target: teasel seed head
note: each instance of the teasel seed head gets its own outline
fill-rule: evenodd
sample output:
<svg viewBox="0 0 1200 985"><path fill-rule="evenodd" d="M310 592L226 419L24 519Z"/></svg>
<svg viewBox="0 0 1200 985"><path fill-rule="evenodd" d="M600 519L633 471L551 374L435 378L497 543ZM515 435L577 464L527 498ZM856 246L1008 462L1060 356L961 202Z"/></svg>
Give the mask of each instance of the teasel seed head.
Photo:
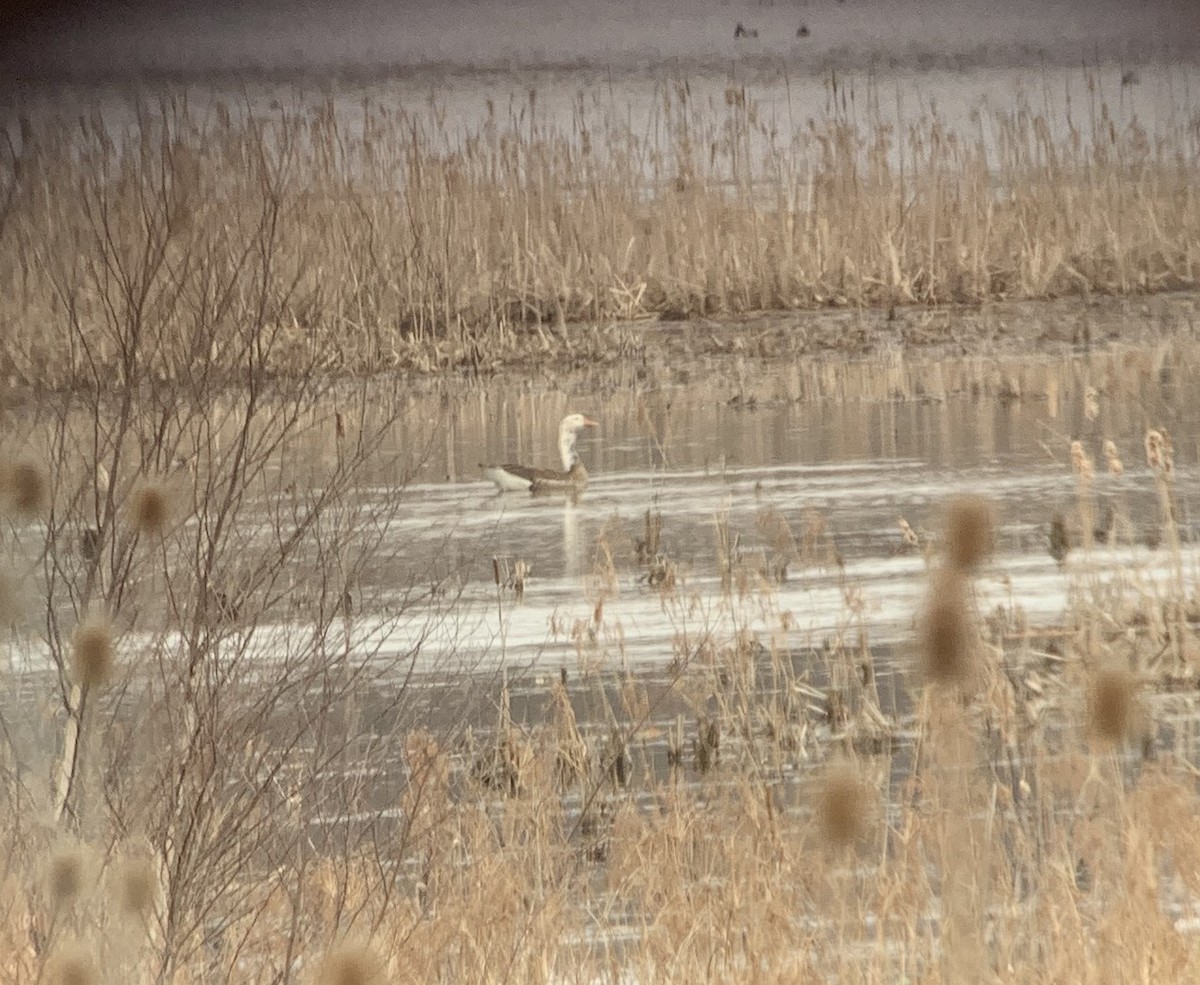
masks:
<svg viewBox="0 0 1200 985"><path fill-rule="evenodd" d="M326 955L317 974L317 985L385 985L387 980L383 961L370 949L362 945L342 944L334 947Z"/></svg>
<svg viewBox="0 0 1200 985"><path fill-rule="evenodd" d="M930 682L946 684L964 681L970 675L971 657L975 643L965 595L965 581L960 573L951 569L939 573L933 580L927 602L919 623L922 668L925 678Z"/></svg>
<svg viewBox="0 0 1200 985"><path fill-rule="evenodd" d="M1131 736L1135 724L1137 709L1137 682L1133 674L1121 667L1098 670L1088 686L1087 718L1089 733L1103 743L1116 744L1124 741Z"/></svg>
<svg viewBox="0 0 1200 985"><path fill-rule="evenodd" d="M982 496L959 496L952 499L944 507L944 550L947 563L960 572L973 573L990 555L994 546L994 517L992 505Z"/></svg>
<svg viewBox="0 0 1200 985"><path fill-rule="evenodd" d="M29 461L18 461L0 469L0 497L14 514L28 518L40 514L44 509L48 500L48 487L46 479L41 470Z"/></svg>
<svg viewBox="0 0 1200 985"><path fill-rule="evenodd" d="M103 615L89 615L77 626L72 637L72 666L75 682L84 687L94 687L104 684L110 675L115 661L114 631L111 622Z"/></svg>
<svg viewBox="0 0 1200 985"><path fill-rule="evenodd" d="M130 513L133 525L140 534L151 536L159 536L163 534L170 520L171 512L170 498L166 489L160 483L148 482L136 488L131 498Z"/></svg>
<svg viewBox="0 0 1200 985"><path fill-rule="evenodd" d="M823 779L816 807L816 818L822 838L831 845L846 846L855 843L865 832L870 804L870 797L868 789L856 772L848 764L830 767Z"/></svg>

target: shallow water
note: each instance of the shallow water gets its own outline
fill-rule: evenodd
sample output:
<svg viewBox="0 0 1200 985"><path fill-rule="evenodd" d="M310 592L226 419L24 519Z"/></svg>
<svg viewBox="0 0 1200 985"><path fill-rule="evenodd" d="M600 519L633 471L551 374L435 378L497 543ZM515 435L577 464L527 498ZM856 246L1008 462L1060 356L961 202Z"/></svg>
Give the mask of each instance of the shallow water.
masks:
<svg viewBox="0 0 1200 985"><path fill-rule="evenodd" d="M1144 543L1158 525L1156 489L1141 446L1147 427L1165 428L1174 440L1183 533L1193 531L1190 496L1200 444L1200 407L1188 384L1196 354L1165 344L1152 350L1114 350L1066 359L879 360L726 366L701 383L634 388L480 390L455 400L445 415L429 415L445 431L420 473L434 480L414 483L392 532L433 569L460 572L467 595L480 603L479 619L466 635L473 651L560 664L576 658L571 637L603 596L607 625L619 628L621 660L636 663L669 657L674 633L632 552L648 511L662 514L661 552L674 562L686 592L714 598L722 593L716 520L725 518L747 569L765 568L767 576L742 579L743 594L769 590L775 600L761 630L777 632L768 622L786 611L790 636L812 644L851 625L864 625L878 642L904 639L926 583L921 551L906 551L898 520L905 518L926 543L936 525L936 506L954 493L979 492L995 500L1002 518L997 555L979 582L987 602L1022 606L1036 622L1050 624L1062 616L1069 584L1084 567L1110 577L1162 573L1162 555ZM592 480L580 500L495 493L473 466L478 461L507 460L552 464L557 420L573 409L600 419L602 428L579 441ZM1075 511L1077 486L1070 462L1070 443L1078 438L1097 463L1098 516L1109 504L1132 519L1131 543L1107 546L1059 565L1048 553L1050 516ZM524 600L493 606L492 556L529 564ZM803 557L804 530L819 519L841 561L839 568ZM1103 441L1113 440L1125 465L1120 478L1105 472ZM861 609L848 618L845 584L858 586ZM613 556L616 578L606 578L608 553ZM787 560L786 581L770 577Z"/></svg>
<svg viewBox="0 0 1200 985"><path fill-rule="evenodd" d="M1174 446L1176 501L1188 578L1195 567L1189 544L1197 530L1192 491L1200 469L1200 401L1193 386L1200 350L1192 341L1111 346L1065 356L916 356L897 353L851 360L830 357L793 360L723 357L540 379L442 383L416 388L389 380L341 386L312 427L288 445L267 488L283 489L320 472L337 454L331 409L363 414L368 428L390 421L383 446L369 463L357 495L366 503L401 497L382 534L378 563L361 569L351 587L356 616L347 627L351 643L397 654L421 639L418 667L445 669L448 656L475 668L536 665L555 671L587 663L659 669L709 631L723 638L749 629L766 645L803 650L857 633L888 646L907 641L927 583L926 553L936 537L938 505L955 493L979 492L995 502L1000 520L996 555L978 580L982 611L1017 608L1042 627L1062 620L1070 591L1119 579L1140 593L1170 572L1168 552L1156 548L1160 502L1142 444L1148 427L1168 431ZM579 452L592 478L579 498L498 492L480 475L479 462L555 465L558 421L579 410L601 422L580 438ZM1049 552L1051 518L1077 515L1079 486L1070 462L1075 439L1095 461L1095 524L1113 513L1129 519L1114 541L1056 562ZM246 645L268 659L291 631L310 573L297 561L291 596L266 612ZM246 549L271 550L273 503L265 500L240 522ZM662 518L657 564L636 549L648 515ZM494 580L520 564L527 570L523 598ZM1124 465L1121 476L1109 474L1101 447L1112 440ZM24 652L26 667L37 667L41 648L34 640ZM407 598L413 584L434 587L419 603ZM673 593L655 583L669 568L676 580ZM902 520L917 534L915 548L902 535Z"/></svg>
<svg viewBox="0 0 1200 985"><path fill-rule="evenodd" d="M428 600L431 619L453 595L455 618L423 643L421 664L433 668L450 648L473 666L530 663L572 667L585 653L632 666L666 662L680 645L677 619L687 598L703 600L708 628L724 630L755 612L750 629L794 646L815 646L844 632L864 630L879 644L906 640L926 586L925 551L936 537L938 505L954 494L975 491L995 501L1000 519L996 556L978 580L984 607L1021 607L1036 624L1052 625L1063 616L1068 590L1082 581L1164 577L1167 552L1152 547L1159 524L1157 491L1142 446L1147 427L1166 429L1174 443L1178 518L1185 543L1196 531L1191 490L1200 471L1200 400L1192 386L1200 352L1195 343L1164 343L1064 356L822 358L792 361L721 358L649 375L630 369L539 382L445 383L423 391L384 381L345 389L333 404L395 420L359 494L365 501L383 500L403 485L400 507L384 531L383 564L360 573L351 636L398 650L429 630L416 609L409 632L389 619L401 585L439 583L441 592ZM554 466L558 421L579 410L601 422L578 441L591 481L579 498L498 492L481 475L478 463L508 461ZM1130 520L1117 541L1057 563L1048 550L1052 515L1077 513L1079 488L1069 449L1077 438L1095 462L1096 523L1114 511ZM668 606L636 549L648 513L661 516L660 556L672 565L678 584ZM300 466L317 472L336 455L332 433L317 426L291 447L280 477L293 477ZM523 599L493 581L497 565L510 572L519 561L528 568ZM1125 467L1120 477L1108 474L1102 447L1112 440ZM579 642L603 601L603 639ZM243 523L247 546L273 535L265 513L262 528ZM920 546L905 545L901 519L916 531ZM719 543L718 523L728 527L725 555Z"/></svg>

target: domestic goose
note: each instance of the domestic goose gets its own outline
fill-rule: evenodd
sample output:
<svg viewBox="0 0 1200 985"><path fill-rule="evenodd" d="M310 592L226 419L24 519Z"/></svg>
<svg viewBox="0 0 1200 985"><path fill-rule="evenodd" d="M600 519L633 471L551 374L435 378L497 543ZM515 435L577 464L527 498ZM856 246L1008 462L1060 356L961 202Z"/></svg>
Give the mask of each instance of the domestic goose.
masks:
<svg viewBox="0 0 1200 985"><path fill-rule="evenodd" d="M518 464L489 465L480 463L485 476L493 482L500 491L526 491L535 494L560 490L577 492L586 486L588 475L576 452L576 434L583 428L598 427L598 423L579 413L567 415L561 422L558 442L562 465L561 471Z"/></svg>

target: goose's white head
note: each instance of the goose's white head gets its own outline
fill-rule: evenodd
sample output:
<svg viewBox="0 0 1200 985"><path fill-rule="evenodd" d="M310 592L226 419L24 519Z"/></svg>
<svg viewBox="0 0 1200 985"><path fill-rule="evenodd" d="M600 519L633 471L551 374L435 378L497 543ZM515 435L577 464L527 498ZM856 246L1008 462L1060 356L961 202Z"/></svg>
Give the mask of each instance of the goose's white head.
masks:
<svg viewBox="0 0 1200 985"><path fill-rule="evenodd" d="M599 426L597 422L578 412L565 416L560 425L559 446L564 471L569 471L579 460L575 449L576 435L580 430Z"/></svg>

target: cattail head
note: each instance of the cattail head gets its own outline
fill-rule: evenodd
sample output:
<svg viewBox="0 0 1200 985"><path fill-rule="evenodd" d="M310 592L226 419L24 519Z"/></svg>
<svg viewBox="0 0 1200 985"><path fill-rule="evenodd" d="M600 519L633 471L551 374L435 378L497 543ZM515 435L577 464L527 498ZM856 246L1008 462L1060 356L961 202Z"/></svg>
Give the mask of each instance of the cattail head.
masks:
<svg viewBox="0 0 1200 985"><path fill-rule="evenodd" d="M1120 477L1123 473L1123 464L1116 446L1112 440L1105 440L1103 447L1103 451L1106 461L1107 468L1110 474L1115 477Z"/></svg>
<svg viewBox="0 0 1200 985"><path fill-rule="evenodd" d="M831 845L844 846L852 844L862 836L866 829L870 804L870 793L860 777L847 765L832 767L823 779L816 805L816 818L822 838Z"/></svg>
<svg viewBox="0 0 1200 985"><path fill-rule="evenodd" d="M1094 478L1094 464L1091 458L1087 453L1081 441L1076 440L1071 443L1070 449L1072 468L1082 481L1089 482Z"/></svg>
<svg viewBox="0 0 1200 985"><path fill-rule="evenodd" d="M1133 673L1117 667L1097 671L1088 688L1087 717L1089 731L1092 736L1105 743L1120 743L1132 734L1136 716L1137 683Z"/></svg>
<svg viewBox="0 0 1200 985"><path fill-rule="evenodd" d="M152 911L157 894L158 882L154 866L150 858L140 857L129 857L118 863L113 870L113 887L117 908L124 915L134 917L144 917Z"/></svg>
<svg viewBox="0 0 1200 985"><path fill-rule="evenodd" d="M109 678L115 658L114 632L110 620L100 615L91 615L84 619L76 628L72 638L72 668L75 681L81 686L91 687L103 684Z"/></svg>
<svg viewBox="0 0 1200 985"><path fill-rule="evenodd" d="M922 667L926 680L938 683L951 683L963 681L969 674L974 641L971 622L964 593L965 586L961 574L952 570L940 573L931 586L930 595L919 624Z"/></svg>
<svg viewBox="0 0 1200 985"><path fill-rule="evenodd" d="M157 483L147 482L138 487L132 495L129 511L132 524L139 533L150 536L157 536L162 534L166 528L170 519L170 499L166 488Z"/></svg>
<svg viewBox="0 0 1200 985"><path fill-rule="evenodd" d="M946 561L953 568L962 572L971 572L978 568L992 551L994 544L994 518L991 504L984 498L976 496L958 496L946 503L944 514L944 540Z"/></svg>
<svg viewBox="0 0 1200 985"><path fill-rule="evenodd" d="M39 514L43 509L48 498L48 487L45 477L37 466L29 462L17 462L7 466L0 474L0 497L14 514L29 517Z"/></svg>
<svg viewBox="0 0 1200 985"><path fill-rule="evenodd" d="M342 944L335 947L328 952L318 971L316 979L317 985L385 985L387 980L383 963L373 951L362 945Z"/></svg>
<svg viewBox="0 0 1200 985"><path fill-rule="evenodd" d="M96 985L99 980L98 968L93 957L85 948L78 944L68 944L57 949L47 960L42 981L49 985Z"/></svg>
<svg viewBox="0 0 1200 985"><path fill-rule="evenodd" d="M51 853L47 861L45 877L47 894L55 908L68 904L80 894L84 879L84 861L82 853L77 846L63 845Z"/></svg>
<svg viewBox="0 0 1200 985"><path fill-rule="evenodd" d="M1151 429L1146 432L1144 441L1147 464L1152 470L1164 474L1170 474L1173 469L1173 447L1168 434L1164 431L1157 429Z"/></svg>

